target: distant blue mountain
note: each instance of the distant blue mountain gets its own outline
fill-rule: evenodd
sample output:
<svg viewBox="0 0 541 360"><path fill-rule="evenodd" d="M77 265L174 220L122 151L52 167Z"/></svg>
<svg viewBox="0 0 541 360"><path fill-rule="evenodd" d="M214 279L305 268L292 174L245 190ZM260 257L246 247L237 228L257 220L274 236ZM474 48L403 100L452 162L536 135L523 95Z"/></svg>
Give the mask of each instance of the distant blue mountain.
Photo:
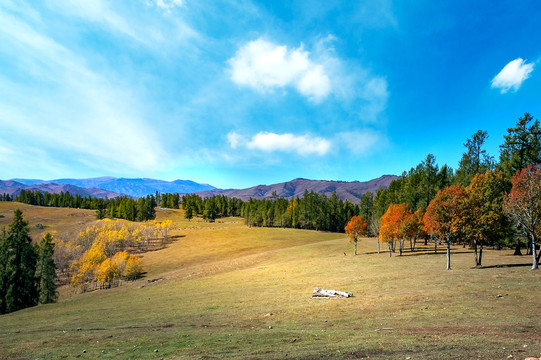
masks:
<svg viewBox="0 0 541 360"><path fill-rule="evenodd" d="M34 190L42 192L55 193L69 193L72 195L78 195L84 197L91 196L89 197L106 198L112 199L124 195L118 193L102 189L94 188L85 188L70 184L59 184L51 182L38 182L42 180L39 180L36 184L36 180L18 179L19 181L10 180L4 181L0 180L0 194L7 194L11 196L19 195L22 190Z"/></svg>
<svg viewBox="0 0 541 360"><path fill-rule="evenodd" d="M21 184L28 185L34 185L44 183L44 180L36 179L24 179L16 178L14 179L10 179L10 181L14 181Z"/></svg>
<svg viewBox="0 0 541 360"><path fill-rule="evenodd" d="M213 190L217 188L207 184L201 184L188 180L183 180L167 181L145 178L130 178L99 177L97 178L75 179L70 178L50 180L26 179L11 179L14 181L27 185L34 185L50 183L72 185L88 189L96 188L127 195L135 197L145 196L151 194L155 194L157 190L162 193L192 193L202 191Z"/></svg>

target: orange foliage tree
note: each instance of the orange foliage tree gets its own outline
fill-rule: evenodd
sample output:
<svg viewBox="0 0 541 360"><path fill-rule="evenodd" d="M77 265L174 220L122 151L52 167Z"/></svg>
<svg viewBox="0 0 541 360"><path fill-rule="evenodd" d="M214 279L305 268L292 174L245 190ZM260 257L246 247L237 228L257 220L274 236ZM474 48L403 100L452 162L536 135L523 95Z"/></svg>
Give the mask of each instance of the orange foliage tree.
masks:
<svg viewBox="0 0 541 360"><path fill-rule="evenodd" d="M531 165L526 168L519 171L512 177L512 191L505 197L504 204L505 212L512 218L517 226L530 241L530 247L532 251L533 258L532 263L532 269L538 268L538 264L541 256L541 252L537 254L536 244L539 236L541 235L541 167Z"/></svg>
<svg viewBox="0 0 541 360"><path fill-rule="evenodd" d="M465 193L464 188L460 185L453 185L438 191L435 197L430 203L423 218L424 226L424 230L429 234L437 236L441 240L446 242L447 248L447 270L451 270L450 255L450 246L453 239L460 231L461 210L463 202L465 198Z"/></svg>
<svg viewBox="0 0 541 360"><path fill-rule="evenodd" d="M408 235L409 228L406 225L409 218L413 215L410 208L405 202L401 204L391 204L381 218L380 223L379 242L387 242L389 245L389 255L391 256L395 249L395 241L399 241L399 254L402 255L405 239Z"/></svg>
<svg viewBox="0 0 541 360"><path fill-rule="evenodd" d="M415 213L411 213L407 214L402 224L402 230L406 237L409 238L410 244L410 248L412 252L415 250L416 240L424 236L425 234L423 227L423 211L420 207Z"/></svg>
<svg viewBox="0 0 541 360"><path fill-rule="evenodd" d="M360 237L367 235L367 230L368 224L366 220L360 216L353 216L348 223L345 228L345 232L349 237L349 242L354 244L354 254L357 255L357 243Z"/></svg>

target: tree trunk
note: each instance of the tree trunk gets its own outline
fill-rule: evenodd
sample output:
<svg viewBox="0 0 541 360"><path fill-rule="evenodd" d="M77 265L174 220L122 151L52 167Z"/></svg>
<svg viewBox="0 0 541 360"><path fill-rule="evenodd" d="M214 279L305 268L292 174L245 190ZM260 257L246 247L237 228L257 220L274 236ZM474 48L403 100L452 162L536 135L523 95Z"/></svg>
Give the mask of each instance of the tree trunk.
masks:
<svg viewBox="0 0 541 360"><path fill-rule="evenodd" d="M475 266L478 266L479 261L478 260L478 255L477 244L477 240L474 240L473 244L474 246L474 260Z"/></svg>
<svg viewBox="0 0 541 360"><path fill-rule="evenodd" d="M520 241L517 241L517 245L516 245L514 254L512 255L522 256L521 248L521 244Z"/></svg>
<svg viewBox="0 0 541 360"><path fill-rule="evenodd" d="M319 288L315 287L317 288L314 288L312 298L325 297L334 297L338 296L347 297L351 297L354 295L350 292L346 292L334 290L328 290Z"/></svg>
<svg viewBox="0 0 541 360"><path fill-rule="evenodd" d="M403 246L403 239L400 239L398 243L399 243L399 256L402 256Z"/></svg>
<svg viewBox="0 0 541 360"><path fill-rule="evenodd" d="M357 253L357 240L355 240L354 243L354 254L356 257Z"/></svg>
<svg viewBox="0 0 541 360"><path fill-rule="evenodd" d="M482 266L482 260L483 246L483 242L480 242L479 249L479 255L478 262L477 266Z"/></svg>
<svg viewBox="0 0 541 360"><path fill-rule="evenodd" d="M531 234L531 250L533 258L532 269L537 269L538 267L538 261L536 248L535 235L533 231Z"/></svg>
<svg viewBox="0 0 541 360"><path fill-rule="evenodd" d="M434 251L435 249L435 254L437 254L437 239L434 239L434 245L435 243Z"/></svg>
<svg viewBox="0 0 541 360"><path fill-rule="evenodd" d="M448 235L447 238L447 252L446 250L447 256L447 270L450 270L451 268L451 259L450 254L451 256L450 247L450 240Z"/></svg>
<svg viewBox="0 0 541 360"><path fill-rule="evenodd" d="M380 242L378 237L377 241L378 239L378 254L380 254Z"/></svg>
<svg viewBox="0 0 541 360"><path fill-rule="evenodd" d="M392 254L392 249L393 251L392 246L392 242L389 242L389 255L391 258Z"/></svg>

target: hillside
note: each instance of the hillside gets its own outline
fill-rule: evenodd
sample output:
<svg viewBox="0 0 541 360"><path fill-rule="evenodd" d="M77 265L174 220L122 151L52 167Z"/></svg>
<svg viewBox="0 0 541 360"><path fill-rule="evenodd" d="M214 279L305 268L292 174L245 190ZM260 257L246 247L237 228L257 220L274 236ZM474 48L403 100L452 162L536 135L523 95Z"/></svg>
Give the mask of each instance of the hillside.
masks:
<svg viewBox="0 0 541 360"><path fill-rule="evenodd" d="M433 244L425 248L420 242L416 252L390 258L387 252L377 253L376 239L362 239L357 257L343 234L275 228L247 228L239 218L225 218L211 224L196 219L186 221L181 210L158 210L158 220L171 219L175 229L170 234L176 238L166 248L142 254L147 275L138 281L125 283L122 287L79 294L68 288L61 288L59 303L39 306L0 316L0 358L13 359L101 358L130 359L204 359L219 358L242 359L279 359L288 358L311 359L420 359L523 358L541 355L541 324L530 312L538 306L536 294L541 288L541 280L537 271L529 271L530 257L511 256L512 251L485 249L485 267L473 268L473 251L459 246L452 248L453 271L445 271L445 256L433 254ZM354 298L310 299L315 286L353 292ZM61 232L70 217L77 223L79 210L60 209L61 222L50 222L50 228ZM22 214L28 214L31 228L44 216L55 217L26 206ZM3 214L22 204L3 203Z"/></svg>
<svg viewBox="0 0 541 360"><path fill-rule="evenodd" d="M49 183L72 185L79 187L88 189L97 188L113 192L127 195L135 197L139 197L153 194L157 191L164 193L188 193L216 189L212 186L207 184L200 184L190 180L182 180L168 181L145 178L126 178L104 177L97 178L75 179L70 178L51 180L23 179L12 179L14 181L28 185L41 185Z"/></svg>
<svg viewBox="0 0 541 360"><path fill-rule="evenodd" d="M88 197L86 196L101 198L107 197L109 199L121 196L124 194L97 188L85 188L69 184L60 184L51 182L47 182L27 185L23 183L12 180L4 181L0 180L0 194L8 194L12 196L20 194L21 189L30 190L36 190L41 192L58 193L64 192L73 195L79 195L82 197Z"/></svg>
<svg viewBox="0 0 541 360"><path fill-rule="evenodd" d="M20 209L23 213L24 219L29 222L31 238L37 243L47 232L52 233L58 232L64 235L72 237L85 227L95 223L96 221L96 213L92 210L64 208L36 206L15 202L0 202L0 229L7 228L13 219L13 210Z"/></svg>
<svg viewBox="0 0 541 360"><path fill-rule="evenodd" d="M233 189L227 190L220 190L199 192L198 194L204 197L221 194L231 197L235 197L245 201L251 198L259 199L272 198L274 191L278 197L290 198L298 196L302 197L305 191L312 191L330 197L335 190L338 198L356 203L358 202L363 194L367 192L377 193L378 189L383 188L387 188L391 182L400 177L392 175L384 175L378 178L364 182L355 181L351 182L339 181L311 180L298 178L288 182L281 183L270 185L260 185L244 189L237 190Z"/></svg>

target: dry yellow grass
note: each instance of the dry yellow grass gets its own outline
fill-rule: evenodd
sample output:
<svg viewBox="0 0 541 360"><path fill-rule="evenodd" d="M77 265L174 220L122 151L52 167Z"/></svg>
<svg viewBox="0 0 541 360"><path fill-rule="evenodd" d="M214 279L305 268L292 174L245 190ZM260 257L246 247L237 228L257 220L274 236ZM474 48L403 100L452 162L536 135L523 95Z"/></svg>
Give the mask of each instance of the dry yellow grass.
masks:
<svg viewBox="0 0 541 360"><path fill-rule="evenodd" d="M34 206L21 203L5 202L0 202L0 228L7 227L12 222L14 210L18 208L23 212L23 218L29 222L30 234L34 241L38 241L45 233L56 231L68 234L77 234L79 230L96 222L96 211L90 210ZM43 225L43 229L39 229L35 226L39 224Z"/></svg>
<svg viewBox="0 0 541 360"><path fill-rule="evenodd" d="M144 254L143 261L148 272L147 277L119 288L83 294L64 295L57 304L36 307L0 317L0 358L154 358L183 359L236 358L240 359L297 358L445 359L496 358L541 356L541 328L535 312L541 281L539 271L529 271L529 257L513 257L510 251L486 250L483 269L473 269L473 255L469 249L453 248L452 271L445 271L445 254L432 254L432 248L389 258L387 253L377 254L376 239L362 239L357 257L343 234L281 229L247 228L240 219L231 218L212 223L183 220L181 211L158 211L158 219L171 218L176 229L170 233L176 237L166 248ZM314 286L354 292L355 298L309 299ZM147 279L164 279L150 284Z"/></svg>

